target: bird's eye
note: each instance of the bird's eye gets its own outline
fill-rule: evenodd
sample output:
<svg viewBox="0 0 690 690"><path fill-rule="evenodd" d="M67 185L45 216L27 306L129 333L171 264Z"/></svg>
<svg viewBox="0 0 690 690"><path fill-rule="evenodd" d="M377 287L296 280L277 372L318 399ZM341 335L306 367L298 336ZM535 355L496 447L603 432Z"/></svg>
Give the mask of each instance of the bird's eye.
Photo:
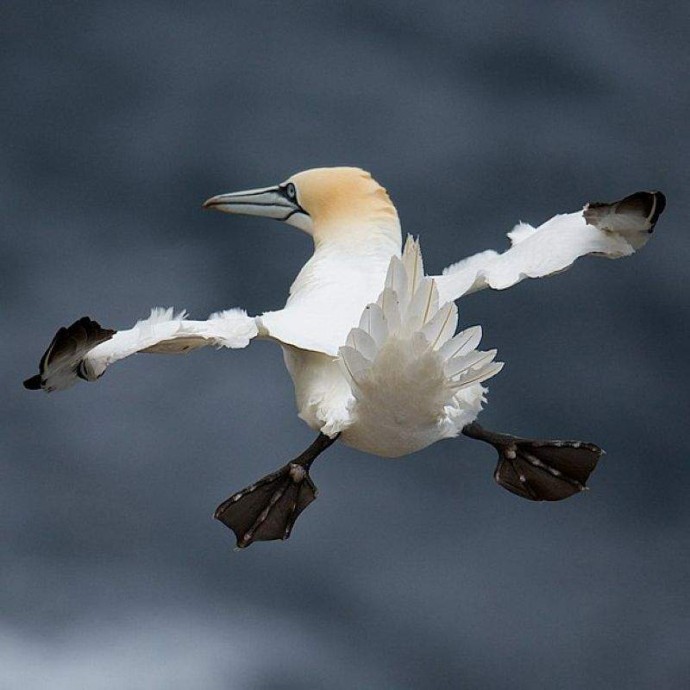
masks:
<svg viewBox="0 0 690 690"><path fill-rule="evenodd" d="M286 186L286 194L289 199L294 200L296 197L296 190L294 184L290 183Z"/></svg>

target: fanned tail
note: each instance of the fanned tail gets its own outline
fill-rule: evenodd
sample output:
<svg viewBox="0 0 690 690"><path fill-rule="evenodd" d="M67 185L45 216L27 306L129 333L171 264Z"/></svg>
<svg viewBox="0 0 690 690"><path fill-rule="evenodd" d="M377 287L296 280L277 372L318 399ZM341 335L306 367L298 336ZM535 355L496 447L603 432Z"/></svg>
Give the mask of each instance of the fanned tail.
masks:
<svg viewBox="0 0 690 690"><path fill-rule="evenodd" d="M477 351L482 330L478 325L455 334L458 320L457 308L453 302L440 304L435 280L425 275L420 245L416 239L408 237L402 256L391 259L383 290L376 301L365 308L358 326L352 329L339 353L344 371L351 384L355 403L353 411L357 422L349 435L357 435L356 446L384 455L401 455L423 447L443 437L457 435L462 427L474 419L481 408L484 390L480 384L499 372L504 364L494 361L496 350Z"/></svg>

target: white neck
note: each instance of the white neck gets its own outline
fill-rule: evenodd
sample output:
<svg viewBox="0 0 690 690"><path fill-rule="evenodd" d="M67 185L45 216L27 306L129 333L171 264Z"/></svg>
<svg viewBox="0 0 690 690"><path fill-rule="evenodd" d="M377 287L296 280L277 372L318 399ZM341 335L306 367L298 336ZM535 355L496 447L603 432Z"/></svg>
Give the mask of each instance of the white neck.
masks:
<svg viewBox="0 0 690 690"><path fill-rule="evenodd" d="M396 215L395 219L387 218L380 218L365 222L357 222L335 223L315 228L313 233L314 249L314 257L322 253L335 253L354 256L378 256L385 255L388 259L393 255L400 255L402 242L400 225Z"/></svg>
<svg viewBox="0 0 690 690"><path fill-rule="evenodd" d="M356 326L363 310L367 304L376 300L383 287L391 257L401 255L400 228L396 218L395 225L348 228L339 228L339 232L315 233L315 251L298 275L291 287L285 310L294 313L299 312L306 328L312 328L323 333L328 333L336 345L344 344L347 334L352 327Z"/></svg>

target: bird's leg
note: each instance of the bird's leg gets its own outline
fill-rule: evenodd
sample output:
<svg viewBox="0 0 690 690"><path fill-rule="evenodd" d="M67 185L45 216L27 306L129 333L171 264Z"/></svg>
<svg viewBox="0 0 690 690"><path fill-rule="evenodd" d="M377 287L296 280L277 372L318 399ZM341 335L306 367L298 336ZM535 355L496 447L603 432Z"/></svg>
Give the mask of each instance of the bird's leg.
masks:
<svg viewBox="0 0 690 690"><path fill-rule="evenodd" d="M499 459L494 475L496 482L505 489L526 499L537 501L552 501L561 500L587 489L586 482L604 451L594 444L577 441L527 439L488 431L475 422L465 427L461 432L466 436L489 443L498 451Z"/></svg>
<svg viewBox="0 0 690 690"><path fill-rule="evenodd" d="M336 440L338 436L331 438L321 432L314 442L299 456L278 470L266 476L235 494L219 505L213 516L222 522L235 533L238 548L244 548L256 541L264 541L289 538L295 521L301 513L317 496L317 489L309 474L309 469L313 461Z"/></svg>

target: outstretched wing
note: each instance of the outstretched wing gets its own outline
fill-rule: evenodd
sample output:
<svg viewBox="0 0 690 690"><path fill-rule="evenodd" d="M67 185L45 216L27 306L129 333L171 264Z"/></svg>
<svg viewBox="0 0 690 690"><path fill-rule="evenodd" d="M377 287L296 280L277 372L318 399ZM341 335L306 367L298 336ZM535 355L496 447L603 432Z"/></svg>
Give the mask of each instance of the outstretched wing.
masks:
<svg viewBox="0 0 690 690"><path fill-rule="evenodd" d="M508 288L526 278L544 277L566 270L580 257L587 255L602 256L613 259L631 255L646 244L665 205L665 196L660 192L643 192L635 193L619 201L608 203L593 202L586 205L583 210L575 213L557 215L536 228L524 223L518 224L508 235L513 246L502 254L489 250L469 257L444 269L443 275L435 278L441 302L455 300L465 294L488 287L499 290Z"/></svg>
<svg viewBox="0 0 690 690"><path fill-rule="evenodd" d="M258 333L256 320L238 308L212 314L207 321L188 321L184 311L175 314L172 308L154 308L148 318L137 322L132 329L121 331L105 329L88 317L83 317L68 327L60 328L40 361L38 374L26 380L23 385L30 390L42 389L48 392L69 388L80 379L91 381L98 379L110 364L138 352L174 354L181 354L210 345L218 347L245 348Z"/></svg>

